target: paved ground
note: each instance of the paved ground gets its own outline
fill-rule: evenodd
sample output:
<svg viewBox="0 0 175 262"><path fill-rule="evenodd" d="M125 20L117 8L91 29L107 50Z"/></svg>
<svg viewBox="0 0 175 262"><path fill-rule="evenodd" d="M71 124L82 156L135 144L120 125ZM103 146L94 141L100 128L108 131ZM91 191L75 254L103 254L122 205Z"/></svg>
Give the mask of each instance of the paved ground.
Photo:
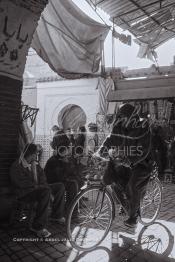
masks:
<svg viewBox="0 0 175 262"><path fill-rule="evenodd" d="M67 262L77 261L86 262L90 261L91 262L109 262L107 261L116 262L164 262L175 262L175 246L174 242L175 230L175 184L165 184L163 187L163 202L158 220L152 225L144 229L140 223L135 230L131 230L129 231L123 226L122 219L114 221L111 230L106 238L100 246L93 251L86 253L78 252L71 248L66 236L65 227L58 225L49 225L49 229L52 233L52 236L45 241L38 240L33 234L20 224L13 228L8 227L0 229L0 262L19 261L31 262L36 261L48 262L52 261Z"/></svg>

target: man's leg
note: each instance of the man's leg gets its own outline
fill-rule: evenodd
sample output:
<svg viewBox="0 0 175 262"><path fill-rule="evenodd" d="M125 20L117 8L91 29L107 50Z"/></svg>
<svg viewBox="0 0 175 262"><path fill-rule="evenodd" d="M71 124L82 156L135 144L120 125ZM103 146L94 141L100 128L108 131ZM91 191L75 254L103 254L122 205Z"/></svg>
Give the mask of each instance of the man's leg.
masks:
<svg viewBox="0 0 175 262"><path fill-rule="evenodd" d="M39 187L33 190L21 199L21 200L26 202L27 203L33 203L37 202L37 205L36 214L34 218L33 224L33 228L36 230L40 230L44 228L45 228L46 225L48 220L48 210L50 202L50 189L47 187L42 186L44 187Z"/></svg>
<svg viewBox="0 0 175 262"><path fill-rule="evenodd" d="M57 219L64 217L65 213L65 188L63 183L54 183L49 185L51 189L51 192L54 197L53 203L52 206L52 210L51 217L54 218L59 218Z"/></svg>
<svg viewBox="0 0 175 262"><path fill-rule="evenodd" d="M66 209L67 211L72 201L77 194L78 192L78 185L77 181L72 179L73 180L67 180L65 184L66 194Z"/></svg>
<svg viewBox="0 0 175 262"><path fill-rule="evenodd" d="M126 187L128 183L131 176L131 169L128 167L122 166L122 165L117 167L113 170L115 170L112 174L112 179L117 185L118 183L125 192L126 188Z"/></svg>
<svg viewBox="0 0 175 262"><path fill-rule="evenodd" d="M114 181L113 176L115 176L115 174L112 162L110 161L108 164L103 177L103 181L105 185L109 185L113 183Z"/></svg>
<svg viewBox="0 0 175 262"><path fill-rule="evenodd" d="M128 201L126 197L126 187L131 176L131 169L127 167L123 166L117 166L119 167L115 168L115 173L114 171L113 176L112 178L115 183L114 190L116 193L118 198L121 203L121 205L119 209L119 215L121 215L125 213L126 212L124 210L128 211Z"/></svg>
<svg viewBox="0 0 175 262"><path fill-rule="evenodd" d="M144 166L140 165L139 165L132 169L132 174L127 186L127 193L129 201L129 218L136 224L138 213L140 206L140 201L141 195L148 181L149 181L150 173Z"/></svg>

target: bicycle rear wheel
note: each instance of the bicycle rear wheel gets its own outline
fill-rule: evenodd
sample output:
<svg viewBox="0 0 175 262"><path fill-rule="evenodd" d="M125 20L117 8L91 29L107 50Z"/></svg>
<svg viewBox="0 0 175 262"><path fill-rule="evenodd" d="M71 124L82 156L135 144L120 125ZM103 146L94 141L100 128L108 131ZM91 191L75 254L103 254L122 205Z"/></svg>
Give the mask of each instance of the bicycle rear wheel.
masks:
<svg viewBox="0 0 175 262"><path fill-rule="evenodd" d="M108 191L103 187L99 185L95 186L92 186L82 191L75 199L71 207L67 220L67 235L72 247L80 251L91 251L101 243L109 232L111 224L112 224L114 208L113 207L113 201Z"/></svg>
<svg viewBox="0 0 175 262"><path fill-rule="evenodd" d="M159 213L161 207L162 195L162 187L160 182L158 178L151 178L147 184L145 193L140 203L140 221L143 225L147 226L152 224L156 219Z"/></svg>

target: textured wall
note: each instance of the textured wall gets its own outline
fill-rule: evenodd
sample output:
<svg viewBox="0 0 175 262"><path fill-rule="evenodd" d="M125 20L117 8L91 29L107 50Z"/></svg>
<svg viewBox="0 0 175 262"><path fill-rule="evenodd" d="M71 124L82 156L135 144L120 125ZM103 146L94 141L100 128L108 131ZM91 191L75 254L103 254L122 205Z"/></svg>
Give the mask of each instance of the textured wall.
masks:
<svg viewBox="0 0 175 262"><path fill-rule="evenodd" d="M10 185L9 176L9 168L11 164L17 156L18 135L20 122L21 100L22 82L27 53L30 46L34 31L35 31L40 15L48 1L46 0L33 0L29 1L25 0L2 0L0 3L0 25L1 23L0 32L0 195L4 187L8 187Z"/></svg>
<svg viewBox="0 0 175 262"><path fill-rule="evenodd" d="M21 100L21 96L22 82L18 80L14 80L4 76L0 76L0 187L8 186L9 182L9 178L8 174L9 168L12 163L16 157L17 152L18 136L18 132L20 120Z"/></svg>

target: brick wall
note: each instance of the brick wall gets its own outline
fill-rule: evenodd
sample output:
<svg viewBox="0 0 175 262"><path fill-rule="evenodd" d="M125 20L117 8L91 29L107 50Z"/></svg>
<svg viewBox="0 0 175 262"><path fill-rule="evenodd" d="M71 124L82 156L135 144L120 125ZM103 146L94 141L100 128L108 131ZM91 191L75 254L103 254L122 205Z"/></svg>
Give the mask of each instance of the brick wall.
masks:
<svg viewBox="0 0 175 262"><path fill-rule="evenodd" d="M17 156L18 135L20 120L21 101L21 97L22 81L17 80L13 80L9 78L4 76L0 76L0 188L5 187L9 185L9 169L12 163Z"/></svg>

